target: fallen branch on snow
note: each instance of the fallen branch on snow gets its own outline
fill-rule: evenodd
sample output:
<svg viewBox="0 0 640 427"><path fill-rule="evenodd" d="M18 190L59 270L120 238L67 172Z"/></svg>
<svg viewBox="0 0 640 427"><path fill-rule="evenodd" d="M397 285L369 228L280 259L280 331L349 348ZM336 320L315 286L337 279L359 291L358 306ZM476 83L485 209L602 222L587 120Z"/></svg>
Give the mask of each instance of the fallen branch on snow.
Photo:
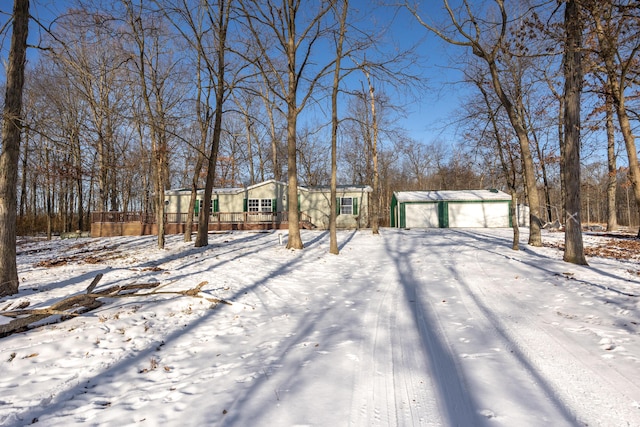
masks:
<svg viewBox="0 0 640 427"><path fill-rule="evenodd" d="M0 316L8 317L14 319L0 326L0 338L19 332L30 329L34 324L52 316L60 316L60 322L100 307L104 304L99 298L118 298L147 296L163 294L181 295L202 298L199 294L201 290L208 282L202 282L194 288L183 291L155 291L143 293L137 291L159 287L159 283L135 284L121 286L117 285L95 292L95 288L104 275L98 274L87 288L85 294L75 295L64 299L46 308L38 309L20 309L0 312ZM205 298L210 302L232 305L227 301L215 298Z"/></svg>

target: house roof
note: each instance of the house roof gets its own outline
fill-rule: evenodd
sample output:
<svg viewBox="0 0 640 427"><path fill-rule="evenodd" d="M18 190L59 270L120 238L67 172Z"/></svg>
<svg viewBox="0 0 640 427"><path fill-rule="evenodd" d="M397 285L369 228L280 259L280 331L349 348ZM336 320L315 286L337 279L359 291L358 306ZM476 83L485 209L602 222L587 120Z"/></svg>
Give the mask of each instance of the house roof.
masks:
<svg viewBox="0 0 640 427"><path fill-rule="evenodd" d="M215 188L212 190L212 194L236 194L244 191L244 188ZM190 195L191 193L191 189L187 189L183 188L184 189L175 189L165 190L165 195L169 196ZM204 194L204 189L200 188L196 191L198 195Z"/></svg>
<svg viewBox="0 0 640 427"><path fill-rule="evenodd" d="M450 201L507 201L511 200L511 196L499 190L451 190L447 191L414 191L394 192L394 196L399 203L410 202L427 202Z"/></svg>
<svg viewBox="0 0 640 427"><path fill-rule="evenodd" d="M366 192L368 193L373 191L371 187L367 185L337 185L336 190L342 192ZM330 191L330 186L312 186L308 187L300 187L307 190L311 192L326 192Z"/></svg>
<svg viewBox="0 0 640 427"><path fill-rule="evenodd" d="M251 185L245 188L241 187L229 188L215 188L212 190L212 194L238 194L242 192L263 186L269 184L274 184L283 186L287 186L288 184L284 182L271 179L269 180ZM365 185L360 186L356 185L340 185L336 188L341 192L372 192L372 187ZM298 189L302 191L317 192L327 192L330 190L330 186L316 186L310 187L298 186ZM165 190L165 195L170 195L174 196L183 195L187 195L191 193L191 189L185 188L180 189ZM204 189L198 189L198 194L203 194Z"/></svg>

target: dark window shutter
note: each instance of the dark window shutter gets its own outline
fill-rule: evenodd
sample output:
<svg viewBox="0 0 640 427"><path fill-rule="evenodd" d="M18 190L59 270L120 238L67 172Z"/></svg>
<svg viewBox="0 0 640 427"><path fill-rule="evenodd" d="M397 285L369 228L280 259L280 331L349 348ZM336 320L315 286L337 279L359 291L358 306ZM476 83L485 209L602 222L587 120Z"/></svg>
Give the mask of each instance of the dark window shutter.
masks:
<svg viewBox="0 0 640 427"><path fill-rule="evenodd" d="M353 215L358 215L358 200L357 198L353 198Z"/></svg>
<svg viewBox="0 0 640 427"><path fill-rule="evenodd" d="M219 200L217 199L215 199L211 202L213 202L213 212L215 213L219 212Z"/></svg>
<svg viewBox="0 0 640 427"><path fill-rule="evenodd" d="M243 199L243 212L247 212L248 208L248 201L245 197L245 199Z"/></svg>

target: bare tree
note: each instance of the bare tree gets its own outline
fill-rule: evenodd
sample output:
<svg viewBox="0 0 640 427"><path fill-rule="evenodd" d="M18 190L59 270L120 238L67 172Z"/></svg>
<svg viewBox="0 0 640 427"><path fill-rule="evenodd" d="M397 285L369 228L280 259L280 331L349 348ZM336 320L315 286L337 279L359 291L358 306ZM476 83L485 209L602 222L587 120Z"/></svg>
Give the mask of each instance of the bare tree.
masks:
<svg viewBox="0 0 640 427"><path fill-rule="evenodd" d="M213 29L217 47L214 63L209 63L210 70L215 70L210 76L215 76L214 89L215 103L213 131L207 159L207 173L204 193L203 214L199 216L198 232L195 243L196 247L208 246L208 235L209 213L211 209L211 196L213 189L218 152L222 130L223 105L226 97L227 89L227 83L225 79L226 70L227 38L231 7L231 1L223 0L218 2L216 12L209 10L208 15Z"/></svg>
<svg viewBox="0 0 640 427"><path fill-rule="evenodd" d="M200 146L206 147L204 162L206 167L206 175L202 209L198 217L198 230L195 243L196 247L208 246L208 229L217 161L223 127L222 120L224 111L223 107L231 85L226 80L227 73L228 32L233 2L229 0L222 0L215 2L191 2L186 0L164 1L157 0L156 3L169 9L167 14L189 47L197 56L196 114L201 138ZM190 208L191 213L195 202L195 185L196 175L194 175ZM212 94L214 99L210 100Z"/></svg>
<svg viewBox="0 0 640 427"><path fill-rule="evenodd" d="M618 225L616 203L617 177L617 159L615 147L615 137L614 110L613 103L610 94L605 94L605 114L607 141L608 176L607 187L607 231L617 231Z"/></svg>
<svg viewBox="0 0 640 427"><path fill-rule="evenodd" d="M580 141L581 121L580 106L583 82L582 59L582 34L583 28L581 14L576 0L567 0L565 4L565 31L566 37L564 49L564 70L565 82L564 93L565 107L564 118L565 122L564 131L564 151L562 172L565 176L566 189L565 208L567 217L565 225L565 240L564 261L585 266L587 263L584 255L582 235L580 180Z"/></svg>
<svg viewBox="0 0 640 427"><path fill-rule="evenodd" d="M375 94L375 90L370 73L365 66L362 70L365 75L368 88L369 102L371 117L371 131L370 138L368 142L370 146L372 162L373 188L371 210L371 225L373 234L379 234L379 215L381 204L380 194L378 158L378 146L379 132L378 115L376 110L377 100Z"/></svg>
<svg viewBox="0 0 640 427"><path fill-rule="evenodd" d="M337 144L339 120L338 117L338 97L342 71L341 69L347 25L347 19L349 8L349 0L344 0L341 2L337 2L336 6L341 6L341 11L336 7L336 15L338 16L339 28L335 39L336 56L331 94L331 166L330 189L330 215L329 220L330 246L329 253L339 255L339 249L337 241L337 234L336 225L338 204L337 197Z"/></svg>
<svg viewBox="0 0 640 427"><path fill-rule="evenodd" d="M172 102L169 98L169 77L172 73L174 63L169 62L168 55L163 55L166 41L163 37L163 24L159 15L147 15L142 3L138 4L133 0L123 0L126 11L126 22L129 27L133 50L131 60L137 79L136 87L140 96L141 110L138 119L140 129L147 128L151 145L152 169L155 195L154 200L158 238L158 248L163 249L165 245L165 205L164 194L169 185L169 141L170 133L169 112Z"/></svg>
<svg viewBox="0 0 640 427"><path fill-rule="evenodd" d="M2 136L0 156L0 296L17 294L19 285L16 260L16 232L18 167L22 126L22 102L27 43L29 15L29 0L14 0L11 44L7 65L5 101L3 112Z"/></svg>
<svg viewBox="0 0 640 427"><path fill-rule="evenodd" d="M418 10L408 5L409 9L423 26L449 44L470 48L473 54L484 61L491 79L493 89L505 109L520 144L522 162L530 210L530 223L529 244L533 246L541 246L541 220L539 199L534 161L531 149L531 144L523 113L525 109L520 89L514 92L515 97L505 89L504 78L501 74L500 62L502 57L507 59L511 56L506 47L506 39L510 20L503 0L494 0L498 19L495 23L491 18L478 18L474 12L472 6L468 0L463 0L460 8L456 10L451 6L449 0L442 0L450 23L453 28L453 33L447 33L442 29L422 19Z"/></svg>
<svg viewBox="0 0 640 427"><path fill-rule="evenodd" d="M120 192L117 183L117 172L115 154L115 146L117 138L117 124L126 86L122 84L122 65L127 58L119 45L111 17L101 11L88 12L85 8L71 11L59 20L56 34L51 43L53 48L48 55L51 71L65 76L76 92L75 96L88 106L90 114L92 139L98 155L98 206L101 211L118 210L118 197Z"/></svg>
<svg viewBox="0 0 640 427"><path fill-rule="evenodd" d="M256 63L265 79L271 92L285 103L287 122L287 137L288 213L289 235L286 248L293 249L302 249L304 245L301 238L297 200L298 182L297 159L297 126L298 116L312 97L317 84L326 73L332 62L320 67L314 67L311 61L311 56L323 35L325 18L336 0L327 0L312 5L305 3L304 16L301 9L302 0L243 0L242 5L249 30L254 38L259 57ZM303 17L309 18L299 27ZM304 90L302 97L297 95ZM274 80L267 80L269 75ZM281 65L286 66L283 71Z"/></svg>
<svg viewBox="0 0 640 427"><path fill-rule="evenodd" d="M640 167L634 135L626 105L628 88L634 84L635 69L640 51L639 10L636 1L625 1L617 2L610 0L589 0L581 3L590 15L585 24L592 27L598 43L597 53L601 60L601 64L607 77L607 86L606 91L611 98L625 144L629 166L629 178L636 203L636 208L640 211ZM637 236L640 236L640 228Z"/></svg>
<svg viewBox="0 0 640 427"><path fill-rule="evenodd" d="M492 157L497 157L499 161L498 166L507 185L512 201L509 214L513 231L512 250L519 250L519 224L516 209L517 209L519 164L519 159L510 141L514 135L506 128L507 126L501 116L504 112L500 103L490 91L490 84L486 79L481 69L472 67L470 63L468 68L465 72L466 79L472 83L478 90L481 96L481 102L469 102L466 107L469 111L469 121L472 125L478 141L479 145L488 145ZM478 121L484 121L485 117L489 119L485 129L478 135Z"/></svg>

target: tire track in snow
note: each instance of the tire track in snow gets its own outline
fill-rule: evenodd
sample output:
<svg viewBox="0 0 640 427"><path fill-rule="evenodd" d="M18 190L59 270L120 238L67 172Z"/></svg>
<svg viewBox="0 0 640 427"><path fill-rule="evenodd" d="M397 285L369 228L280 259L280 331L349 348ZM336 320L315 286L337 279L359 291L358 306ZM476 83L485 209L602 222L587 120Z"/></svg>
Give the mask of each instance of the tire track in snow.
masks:
<svg viewBox="0 0 640 427"><path fill-rule="evenodd" d="M358 426L363 425L438 426L445 425L476 426L483 425L483 419L475 409L475 405L467 390L461 371L454 357L442 325L430 303L423 298L418 298L417 289L424 285L424 278L415 267L412 256L418 248L413 247L413 240L402 235L385 236L385 247L392 264L383 268L388 272L380 281L381 287L369 304L364 319L364 325L375 325L371 339L363 342L360 352L361 367L358 374L352 407L351 425Z"/></svg>
<svg viewBox="0 0 640 427"><path fill-rule="evenodd" d="M532 426L544 425L569 426L576 425L575 417L567 408L545 378L530 364L531 356L530 351L539 351L540 347L532 349L524 348L507 332L504 323L475 291L492 276L481 264L478 248L468 249L470 241L463 241L457 236L446 235L446 239L453 243L447 257L451 260L447 280L451 285L449 291L440 288L437 300L443 302L436 308L440 318L448 317L447 335L453 344L452 348L465 372L465 376L476 393L479 413L496 424L505 425ZM455 265L468 265L467 257L472 257L472 262L483 268L479 272L459 269ZM548 346L548 342L539 340L541 347ZM485 399L485 395L493 397L491 401ZM485 252L483 262L487 262ZM458 326L452 329L451 324Z"/></svg>
<svg viewBox="0 0 640 427"><path fill-rule="evenodd" d="M411 311L404 300L404 292L399 286L396 271L390 267L385 269L387 273L376 281L378 288L370 290L372 296L367 306L363 319L363 336L359 352L350 420L350 426L436 426L441 425L438 407L433 392L433 386L428 376L423 356L416 348L415 324L411 318ZM428 420L424 418L424 413L432 415ZM366 329L374 326L372 332Z"/></svg>
<svg viewBox="0 0 640 427"><path fill-rule="evenodd" d="M429 275L425 268L420 268L415 272L417 264L426 265L420 260L412 260L408 251L401 276L410 301L414 301L412 308L413 315L415 320L423 353L428 362L428 371L432 378L433 389L436 394L437 404L440 411L440 418L433 425L478 426L484 425L484 420L479 416L474 398L469 391L459 363L456 359L454 350L446 331L445 325L446 319L442 319L438 314L431 295L427 295L428 290L441 285L442 280L425 280ZM424 259L426 254L421 253L419 258ZM440 264L444 261L439 259Z"/></svg>
<svg viewBox="0 0 640 427"><path fill-rule="evenodd" d="M377 283L383 285L374 291L371 300L366 308L363 323L362 339L358 359L359 370L355 377L356 379L352 401L350 425L355 426L379 426L395 424L395 416L391 414L392 410L389 406L389 402L393 402L388 393L393 392L392 379L392 371L390 309L395 303L391 290L395 285L391 274L387 274ZM368 335L366 328L370 325L375 325L374 330Z"/></svg>
<svg viewBox="0 0 640 427"><path fill-rule="evenodd" d="M474 287L477 291L471 296L484 306L487 313L491 313L490 319L505 337L508 337L516 349L547 385L547 394L552 398L559 400L566 400L581 423L585 425L633 425L640 420L637 409L629 404L640 398L640 388L629 379L623 376L582 345L570 335L559 330L554 326L541 321L540 315L534 312L530 305L521 302L520 298L505 286L500 286L500 292L491 292L482 284L487 282L480 279ZM514 322L505 323L496 316L497 310L493 308L510 306L514 306L519 318ZM486 259L480 259L480 253L475 250L475 264L485 277L495 277L485 266ZM595 408L585 403L593 402L593 398L585 398L585 396L610 396L600 407ZM610 389L611 393L603 393L602 389ZM548 286L541 283L536 286ZM622 394L626 399L620 399ZM567 345L567 339L571 344Z"/></svg>

